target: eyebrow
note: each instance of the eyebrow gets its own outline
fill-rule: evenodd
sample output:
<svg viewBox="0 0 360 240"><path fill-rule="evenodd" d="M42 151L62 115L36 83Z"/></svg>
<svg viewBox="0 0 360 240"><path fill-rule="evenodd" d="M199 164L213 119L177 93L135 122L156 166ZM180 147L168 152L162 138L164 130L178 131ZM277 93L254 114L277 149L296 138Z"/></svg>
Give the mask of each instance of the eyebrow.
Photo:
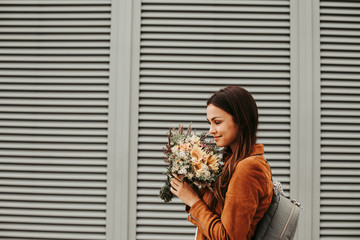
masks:
<svg viewBox="0 0 360 240"><path fill-rule="evenodd" d="M215 119L216 118L221 118L218 116L216 116L212 118L211 121ZM209 123L210 121L206 118Z"/></svg>

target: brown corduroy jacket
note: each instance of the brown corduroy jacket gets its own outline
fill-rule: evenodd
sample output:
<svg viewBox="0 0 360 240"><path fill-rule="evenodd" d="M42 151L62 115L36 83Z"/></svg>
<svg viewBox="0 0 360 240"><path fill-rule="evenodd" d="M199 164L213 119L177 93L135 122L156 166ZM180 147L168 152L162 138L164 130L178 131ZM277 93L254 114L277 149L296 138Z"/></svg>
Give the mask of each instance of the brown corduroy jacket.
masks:
<svg viewBox="0 0 360 240"><path fill-rule="evenodd" d="M229 184L225 199L225 202L223 210L219 204L214 214L209 208L209 194L213 194L209 191L205 191L201 200L197 201L190 209L187 205L185 210L188 214L187 220L197 226L197 236L196 240L203 240L207 239L216 240L250 240L255 232L257 224L263 216L271 203L272 195L272 185L270 168L264 157L264 148L263 144L255 144L251 152L250 156L239 162Z"/></svg>

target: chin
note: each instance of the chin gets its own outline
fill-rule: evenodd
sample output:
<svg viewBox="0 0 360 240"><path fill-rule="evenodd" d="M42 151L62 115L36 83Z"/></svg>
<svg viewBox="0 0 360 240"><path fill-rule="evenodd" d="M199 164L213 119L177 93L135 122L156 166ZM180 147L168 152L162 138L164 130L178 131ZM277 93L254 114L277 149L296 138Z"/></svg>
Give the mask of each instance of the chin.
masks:
<svg viewBox="0 0 360 240"><path fill-rule="evenodd" d="M224 147L224 144L218 143L216 142L217 147Z"/></svg>

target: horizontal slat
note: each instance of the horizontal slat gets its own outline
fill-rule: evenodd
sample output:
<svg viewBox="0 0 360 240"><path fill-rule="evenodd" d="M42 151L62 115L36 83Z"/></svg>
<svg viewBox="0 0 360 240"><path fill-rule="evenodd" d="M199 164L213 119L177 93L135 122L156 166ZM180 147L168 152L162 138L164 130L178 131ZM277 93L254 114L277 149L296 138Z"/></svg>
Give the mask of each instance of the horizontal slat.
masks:
<svg viewBox="0 0 360 240"><path fill-rule="evenodd" d="M325 169L321 170L321 175L334 176L358 176L360 173L360 169L328 169ZM336 151L339 152L341 151Z"/></svg>
<svg viewBox="0 0 360 240"><path fill-rule="evenodd" d="M107 85L86 85L88 86L80 85L74 85L76 84L67 85L55 84L49 85L43 84L45 85L33 84L1 84L1 90L3 91L7 90L12 91L16 90L25 91L62 91L77 92L75 91L84 92L88 91L101 92L107 92L109 88L108 87Z"/></svg>
<svg viewBox="0 0 360 240"><path fill-rule="evenodd" d="M284 65L254 64L232 64L220 65L217 63L206 63L208 64L200 63L165 63L163 62L157 63L156 62L152 63L144 62L140 64L140 68L145 69L157 69L161 71L169 69L175 70L179 69L184 70L184 69L189 70L212 70L212 71L216 70L223 71L231 70L236 71L254 71L258 70L265 71L289 71L289 66L285 64ZM142 74L145 71L141 71Z"/></svg>
<svg viewBox="0 0 360 240"><path fill-rule="evenodd" d="M221 84L219 84L219 80L216 78L209 78L179 77L157 77L142 77L141 83L148 84L166 84L170 86L174 84L179 85L179 84L196 87L201 86L206 87L210 85L213 86L217 86L221 87L225 85L230 85L235 83L245 87L252 86L250 88L259 86L269 85L273 87L280 87L289 86L289 79L254 79L256 78L243 79L239 81L235 79L222 79ZM284 100L285 97L273 94L264 95L260 96L256 93L252 94L256 99L258 104L262 104L266 103L271 100L275 101ZM179 92L175 94L183 94L184 97L187 92ZM206 96L203 97L203 102L206 103ZM260 101L266 99L266 101ZM285 99L285 100L289 100L289 98Z"/></svg>
<svg viewBox="0 0 360 240"><path fill-rule="evenodd" d="M350 8L359 7L359 3L356 1L331 1L327 0L327 1L322 0L321 2L320 0L320 7L323 8L329 7L334 8Z"/></svg>
<svg viewBox="0 0 360 240"><path fill-rule="evenodd" d="M189 100L185 102L182 100L171 100L165 101L162 99L140 99L139 104L141 106L152 106L152 107L156 106L160 107L163 106L184 107L200 107L204 108L206 106L206 102L205 101L193 100ZM268 100L270 101L263 101L257 103L258 108L290 108L290 103L286 101L274 101ZM1 99L0 102L1 104Z"/></svg>
<svg viewBox="0 0 360 240"><path fill-rule="evenodd" d="M152 219L138 219L137 222L137 224L142 225L161 226L173 226L177 228L178 227L187 227L196 228L191 223L182 219L177 220L173 219L158 219L155 221ZM194 232L193 230L192 232Z"/></svg>
<svg viewBox="0 0 360 240"><path fill-rule="evenodd" d="M97 188L97 189L101 188L105 189L106 187L106 182L100 181L68 181L64 180L60 181L48 180L38 180L34 179L30 181L18 179L1 179L0 185L5 186L27 186L48 187L52 187L56 188L58 187L77 188L81 188L85 189L92 188Z"/></svg>
<svg viewBox="0 0 360 240"><path fill-rule="evenodd" d="M350 140L346 140L342 139L340 142L339 139L325 139L327 140L322 140L321 143L324 146L328 146L326 147L333 146L343 146L348 147L359 146L360 148L360 138L358 141ZM359 138L359 133L358 136Z"/></svg>
<svg viewBox="0 0 360 240"><path fill-rule="evenodd" d="M93 34L104 33L110 33L110 26L91 26L87 27L77 26L66 27L60 26L53 26L49 27L45 26L26 26L28 27L22 26L15 26L7 27L1 26L1 22L0 24L0 33L2 34L6 34L5 36L9 36L7 34L22 34L27 35L25 34L31 33L32 36L37 33L40 34L55 34L53 33L60 34L68 34L72 33L79 34L89 33Z"/></svg>
<svg viewBox="0 0 360 240"><path fill-rule="evenodd" d="M326 183L346 183L344 184L354 183L359 184L360 182L360 178L359 180L358 176L350 175L349 176L345 175L339 175L333 172L332 173L332 174L327 176L323 176L321 177L321 181L323 184Z"/></svg>
<svg viewBox="0 0 360 240"><path fill-rule="evenodd" d="M257 9L251 13L244 11L239 11L235 13L230 11L225 13L221 12L213 11L211 13L200 11L195 12L191 11L184 12L182 11L175 11L171 12L163 11L158 11L157 12L155 8L154 11L150 11L144 10L142 13L142 18L144 19L148 18L153 19L194 19L227 20L235 20L239 19L252 20L283 20L287 21L290 19L289 14L284 13L280 12L274 12L270 11L267 13L261 12ZM213 9L217 8L214 5ZM152 7L156 8L157 6Z"/></svg>
<svg viewBox="0 0 360 240"><path fill-rule="evenodd" d="M184 234L164 234L160 235L155 233L156 234L145 233L147 234L142 233L138 233L135 237L139 240L193 240L195 235L195 229L193 234L186 235Z"/></svg>
<svg viewBox="0 0 360 240"><path fill-rule="evenodd" d="M0 91L0 97L13 98L35 98L39 99L43 98L50 99L102 99L107 99L108 95L107 91L94 92L90 91L86 91L82 92L78 91L71 91L70 87L62 92L54 90L57 88L50 89L52 88L45 89L41 92L41 85L38 85L40 89L35 91L34 86L33 89L24 89L18 88L17 91L11 90L4 91ZM98 86L100 90L102 86ZM24 85L26 84L21 84Z"/></svg>
<svg viewBox="0 0 360 240"><path fill-rule="evenodd" d="M348 207L350 208L342 207L321 207L320 209L321 213L328 214L334 213L343 214L349 214L351 216L353 214L358 214L360 213L359 208L355 207ZM336 219L335 217L334 221Z"/></svg>
<svg viewBox="0 0 360 240"><path fill-rule="evenodd" d="M99 138L101 137L95 137L97 138L87 136L85 137L81 137L71 136L67 137L57 136L45 136L47 137L39 136L27 136L21 135L23 136L15 135L17 136L11 135L6 135L2 134L1 136L0 134L0 141L9 142L30 142L34 143L38 142L57 143L107 143L107 137ZM1 129L0 132L1 134Z"/></svg>
<svg viewBox="0 0 360 240"><path fill-rule="evenodd" d="M17 1L11 0L2 0L0 5L12 5L10 6L19 5L34 5L38 7L42 5L57 5L55 6L64 5L102 5L111 4L111 0L85 0L87 1L81 0L48 0L45 2L40 2L37 0L15 0Z"/></svg>
<svg viewBox="0 0 360 240"><path fill-rule="evenodd" d="M324 153L356 153L356 154L360 153L360 148L357 146L324 146L321 148L321 152Z"/></svg>
<svg viewBox="0 0 360 240"><path fill-rule="evenodd" d="M141 54L144 54L140 57L145 57L145 54L165 54L169 55L173 54L190 55L198 55L207 56L211 55L211 57L215 56L219 56L226 55L227 57L236 56L265 56L270 57L274 59L279 56L284 57L289 57L289 50L279 49L263 49L268 47L268 43L265 48L264 45L260 43L259 44L251 43L252 44L256 44L258 48L261 48L261 52L257 49L247 49L246 46L248 47L255 46L248 43L237 43L244 47L244 49L225 49L225 46L225 45L229 44L234 47L233 43L226 43L226 44L221 43L217 43L206 44L206 42L199 44L194 42L198 48L184 47L180 48L160 47L159 48L153 47L143 47L149 42L147 41L144 43L142 43L143 46L140 50ZM205 46L209 46L212 44L216 44L216 48L220 44L224 49L212 48L207 49L202 47L204 43ZM5 50L0 49L0 53ZM279 47L284 46L278 44ZM269 46L274 46L273 43ZM183 46L184 42L180 45ZM212 59L207 57L208 60ZM239 45L235 46L239 47Z"/></svg>
<svg viewBox="0 0 360 240"><path fill-rule="evenodd" d="M321 136L323 139L330 138L338 139L341 138L346 139L359 138L359 133L355 132L327 132L323 131L321 134Z"/></svg>
<svg viewBox="0 0 360 240"><path fill-rule="evenodd" d="M64 166L52 166L40 165L10 164L1 164L1 170L6 171L14 171L35 172L42 172L47 173L52 172L56 172L71 173L75 172L80 173L106 173L106 166L71 166L73 165L68 166L62 165Z"/></svg>
<svg viewBox="0 0 360 240"><path fill-rule="evenodd" d="M320 8L320 14L323 15L323 14L330 15L352 15L359 16L360 14L360 10L359 10L356 8L352 7L347 9L348 8L338 8L340 7L332 8L327 8L323 7L325 8ZM358 6L357 4L356 6Z"/></svg>
<svg viewBox="0 0 360 240"><path fill-rule="evenodd" d="M104 55L109 54L108 42L100 42L96 43L90 42L47 42L25 42L25 47L23 42L8 42L8 44L4 44L2 41L2 46L6 45L6 48L0 48L0 54L17 55L44 55L48 56L55 55L70 55L74 56L76 55L89 56L93 56L95 60L99 55ZM72 49L73 45L77 48ZM22 48L16 48L17 46Z"/></svg>
<svg viewBox="0 0 360 240"><path fill-rule="evenodd" d="M326 191L360 191L360 185L355 185L333 184L324 184L321 186L321 190ZM355 201L353 201L349 203L347 202L349 204L354 204ZM360 205L358 201L355 205Z"/></svg>
<svg viewBox="0 0 360 240"><path fill-rule="evenodd" d="M189 34L159 33L142 33L141 38L145 41L146 39L157 40L174 40L178 41L185 40L193 40L200 41L198 40L213 41L247 41L268 42L279 41L279 42L290 41L289 36L273 35L269 35L243 34L239 35L225 34L220 35L208 34L197 34L193 33L193 34L187 33ZM2 39L0 36L0 40L6 38L6 34ZM72 37L81 37L75 35Z"/></svg>
<svg viewBox="0 0 360 240"><path fill-rule="evenodd" d="M110 69L108 64L100 63L73 63L75 62L65 63L26 63L26 65L23 64L25 63L4 63L0 62L0 68L7 69L36 69L40 70L45 69L51 69L55 70L60 69L65 69L70 70L77 69L81 70L85 69L94 70L94 69L101 70L106 70Z"/></svg>
<svg viewBox="0 0 360 240"><path fill-rule="evenodd" d="M283 2L282 6L277 6L273 7L265 6L263 5L271 5L271 3L258 6L254 5L255 6L247 6L246 2L243 6L240 1L238 4L232 6L228 6L220 4L214 5L208 4L210 5L194 5L190 4L186 5L178 1L179 5L175 4L171 4L163 5L157 4L155 5L143 3L142 8L143 11L160 11L173 12L171 11L180 12L223 12L236 12L240 13L243 12L247 13L251 12L260 13L289 13L289 5Z"/></svg>
<svg viewBox="0 0 360 240"><path fill-rule="evenodd" d="M81 218L85 218L94 219L96 218L105 220L106 216L106 206L102 203L98 203L68 202L70 203L62 202L40 202L32 201L28 200L20 201L2 201L2 207L4 207L0 209L0 214L4 215L21 216L39 216L58 217ZM64 211L65 208L69 211Z"/></svg>
<svg viewBox="0 0 360 240"><path fill-rule="evenodd" d="M286 42L290 39L274 39L271 41L265 42L269 40L266 35L261 39L257 39L247 37L247 38L238 39L226 39L229 41L225 41L219 36L217 37L221 39L213 39L214 41L207 41L206 37L201 39L191 39L191 38L179 40L173 36L173 39L167 39L165 40L158 38L158 40L143 40L141 43L141 47L164 47L171 48L169 47L182 48L227 48L227 49L231 48L238 49L245 48L256 49L252 51L257 51L259 55L267 53L263 53L258 49L264 49L271 50L275 49L284 50L290 50L290 44ZM285 43L281 42L272 42L277 40L280 41L285 41ZM204 41L198 41L200 40L206 40ZM266 42L266 44L263 43Z"/></svg>
<svg viewBox="0 0 360 240"><path fill-rule="evenodd" d="M53 202L74 202L95 203L101 203L105 204L106 200L106 197L94 196L74 196L52 195L47 195L43 194L39 195L25 194L17 193L19 194L8 194L2 193L0 196L0 200L4 200L23 201L43 201L48 202L46 201Z"/></svg>
<svg viewBox="0 0 360 240"><path fill-rule="evenodd" d="M210 97L212 93L219 90L219 87L215 86L198 86L174 84L173 85L151 84L141 84L140 88L139 89L141 94L141 91L154 91L152 92L170 91L175 93L178 92L185 92L190 96L195 95L191 92L205 92L209 95L207 96ZM258 93L265 93L269 92L270 88L272 90L272 94L277 93L289 93L290 86L282 86L284 87L276 86L268 86L270 87L263 86L260 86L256 87L247 87L246 89L250 92L255 94Z"/></svg>
<svg viewBox="0 0 360 240"><path fill-rule="evenodd" d="M21 216L17 217L11 216L2 216L2 218L3 222L10 223L18 223L16 224L27 222L27 223L40 224L55 224L78 225L86 225L101 226L105 224L104 220L100 219L77 218L73 218L67 217L69 218L59 217L29 217Z"/></svg>
<svg viewBox="0 0 360 240"><path fill-rule="evenodd" d="M179 92L173 91L170 92L170 87L168 87L168 91L140 91L139 96L141 100L141 98L172 99L198 99L207 100L211 96L211 92L217 91L215 90L209 90L210 92L200 92L204 87L200 88L199 86L199 91L194 94L191 91L191 84L188 89L184 91ZM267 93L266 90L260 90L251 87L247 87L248 91L250 91L256 100L270 100L277 101L290 100L290 93L285 91L281 91L282 94L277 93L272 91ZM4 94L0 92L0 97Z"/></svg>
<svg viewBox="0 0 360 240"><path fill-rule="evenodd" d="M69 129L52 129L46 128L45 123L43 123L42 128L38 128L34 129L30 128L26 128L26 123L22 124L18 122L18 125L14 124L15 127L13 128L0 127L0 133L4 135L8 134L11 135L21 135L26 138L26 135L33 135L34 139L36 139L34 135L50 135L52 136L57 135L58 140L62 138L58 136L77 135L81 140L82 136L87 136L88 140L86 141L92 141L92 138L88 136L94 136L101 141L102 137L106 137L108 131L97 129ZM29 127L34 127L38 125L34 123L31 126L31 122L28 122ZM0 126L7 125L5 121L0 121ZM94 127L98 127L101 125L91 125ZM86 128L86 125L81 125L84 128ZM81 123L77 123L79 127ZM45 139L48 141L50 138ZM42 123L39 123L39 127L40 125ZM72 126L75 128L77 126ZM56 127L54 124L53 127Z"/></svg>
<svg viewBox="0 0 360 240"><path fill-rule="evenodd" d="M359 117L360 115L360 111L359 111L355 109L348 109L344 110L342 109L339 109L335 110L322 110L321 113L322 116L342 116L355 117ZM354 90L355 92L355 89Z"/></svg>
<svg viewBox="0 0 360 240"><path fill-rule="evenodd" d="M89 70L76 70L74 69L70 70L62 69L53 69L55 70L47 69L28 69L24 70L14 69L10 69L8 70L0 70L0 77L1 75L10 76L37 76L41 77L48 76L52 76L67 77L65 76L74 77L90 77L94 76L99 77L107 77L109 76L109 72L104 70L105 71ZM61 86L60 88L59 86L60 90L61 92Z"/></svg>
<svg viewBox="0 0 360 240"><path fill-rule="evenodd" d="M342 14L330 15L332 14L326 15L328 14L322 14L320 17L321 23L329 21L330 22L343 22L347 23L349 22L351 23L356 22L354 23L360 22L358 16L346 15Z"/></svg>
<svg viewBox="0 0 360 240"><path fill-rule="evenodd" d="M90 34L91 33L83 34L77 33L75 32L71 34L65 34L59 35L51 33L45 34L40 33L38 34L32 33L30 29L28 33L20 34L16 34L4 33L0 35L0 40L12 40L10 41L18 40L16 41L23 40L35 40L42 41L49 40L66 41L73 40L71 41L87 40L91 39L91 41L101 40L105 40L109 41L110 40L110 36L109 32L105 32L101 34L94 34L96 33Z"/></svg>
<svg viewBox="0 0 360 240"><path fill-rule="evenodd" d="M73 113L80 114L106 114L108 111L108 109L104 107L87 107L65 106L66 107L58 106L54 106L50 107L44 106L5 106L1 107L0 105L0 112L8 113L10 114L15 113L13 114L28 113L46 113L50 114L55 113L60 114L64 113L65 114L69 114Z"/></svg>
<svg viewBox="0 0 360 240"><path fill-rule="evenodd" d="M255 17L252 15L239 14L236 19L223 19L225 20L217 19L196 19L186 20L190 17L184 15L184 19L172 19L171 17L168 19L165 18L163 19L159 17L164 13L159 13L156 18L148 18L144 17L141 21L143 27L142 29L148 26L188 26L217 27L216 29L224 29L219 27L247 27L268 27L268 29L278 30L279 29L286 29L290 26L288 21L274 21L272 15L260 16L256 19L259 21L254 21L248 20ZM238 16L243 18L246 20L239 20ZM148 16L149 13L144 13L144 16ZM190 28L186 28L186 30L191 30ZM174 13L175 15L182 13ZM252 29L246 28L250 31ZM1 23L4 21L0 21L0 25ZM195 14L189 13L191 15Z"/></svg>
<svg viewBox="0 0 360 240"><path fill-rule="evenodd" d="M0 191L3 195L4 193L13 194L11 193L20 194L49 194L60 195L64 196L68 195L75 196L73 195L82 196L105 196L106 194L106 190L104 189L101 190L97 189L84 189L78 188L74 189L70 188L62 188L56 187L58 188L48 187L17 187L13 186L9 187L1 187L0 185Z"/></svg>
<svg viewBox="0 0 360 240"><path fill-rule="evenodd" d="M358 66L329 66L325 65L327 66L322 66L321 69L322 72L333 72L342 73L340 72L349 73L358 73L359 71L359 70Z"/></svg>
<svg viewBox="0 0 360 240"><path fill-rule="evenodd" d="M194 34L194 33L199 34L209 33L216 34L244 34L249 35L254 34L285 35L289 35L290 32L289 29L283 28L270 28L258 27L251 29L247 27L242 27L244 28L238 27L237 28L227 27L218 28L211 26L212 27L202 26L198 26L200 27L194 26L190 27L176 26L144 26L140 28L142 33L171 33ZM3 30L0 26L0 32ZM16 30L11 30L14 31Z"/></svg>
<svg viewBox="0 0 360 240"><path fill-rule="evenodd" d="M54 100L48 99L45 101L42 99L0 99L0 104L4 106L5 105L20 105L24 106L28 105L35 106L38 111L38 106L62 106L62 107L67 106L71 107L78 106L93 106L91 107L98 106L102 106L107 108L108 104L108 100L78 100L74 99L68 100L64 99L58 100ZM97 108L90 108L95 110Z"/></svg>
<svg viewBox="0 0 360 240"><path fill-rule="evenodd" d="M322 60L329 57L339 58L348 59L355 58L359 58L360 56L360 52L353 52L335 51L322 51L320 54L323 59Z"/></svg>
<svg viewBox="0 0 360 240"><path fill-rule="evenodd" d="M73 166L71 165L84 166L106 166L106 160L104 159L93 159L89 158L85 159L77 158L52 158L54 159L48 158L34 158L28 157L24 156L26 157L1 157L0 162L1 163L22 164L28 164L49 165L68 165Z"/></svg>
<svg viewBox="0 0 360 240"><path fill-rule="evenodd" d="M263 5L275 6L279 5L283 6L287 6L290 4L286 1L281 1L277 0L269 1L254 1L244 0L237 2L227 0L213 1L210 2L202 0L143 0L142 2L145 4L152 4L150 3L159 4L188 4L191 6L192 4L197 5L208 5L210 4L214 6L218 5L222 6L231 5L231 6L236 5L250 5L254 6L258 5L265 6Z"/></svg>
<svg viewBox="0 0 360 240"><path fill-rule="evenodd" d="M27 120L29 121L34 120L38 120L45 121L43 120L67 121L71 120L72 121L107 121L107 115L103 114L93 115L95 114L82 114L68 113L64 113L60 115L58 115L54 113L37 113L33 109L34 113L3 113L0 117L0 119L10 119Z"/></svg>
<svg viewBox="0 0 360 240"><path fill-rule="evenodd" d="M360 219L360 215L355 213L345 214L337 214L325 213L321 215L321 220L332 220L336 219L340 221L352 220L359 221Z"/></svg>
<svg viewBox="0 0 360 240"><path fill-rule="evenodd" d="M326 101L339 102L360 102L360 96L358 95L333 95L326 95L324 94L321 98L321 99L324 103ZM353 84L349 84L349 86L356 85L359 83L355 83ZM328 86L326 85L324 84L324 86ZM358 86L353 86L356 87ZM342 85L341 87L343 87Z"/></svg>
<svg viewBox="0 0 360 240"><path fill-rule="evenodd" d="M170 234L193 234L194 232L194 227L188 226L190 227L185 227L177 226L176 228L169 226L170 227L164 226L145 226L139 225L142 227L137 227L137 231L140 232L152 233L163 234L165 233Z"/></svg>
<svg viewBox="0 0 360 240"><path fill-rule="evenodd" d="M342 40L345 40L343 39L333 39L333 42L331 43L327 40L329 39L323 39L320 49L322 50L320 51L358 51L360 50L360 46L357 45L359 44L349 44L353 42L351 40L350 43L348 39L347 44L341 44Z"/></svg>
<svg viewBox="0 0 360 240"><path fill-rule="evenodd" d="M359 205L359 204L358 200L350 199L322 199L321 201L321 205L324 206L328 205L333 206L341 206L345 208L350 208L354 206ZM342 186L344 186L343 184ZM341 220L340 218L339 220Z"/></svg>
<svg viewBox="0 0 360 240"><path fill-rule="evenodd" d="M320 34L323 36L335 36L348 37L346 36L352 37L356 37L360 35L360 32L355 30L343 29L324 29L320 31Z"/></svg>
<svg viewBox="0 0 360 240"><path fill-rule="evenodd" d="M329 44L332 43L343 43L341 44L349 43L356 44L360 43L360 39L358 38L351 38L344 36L343 38L342 35L338 36L335 36L327 35L322 37L321 37L320 41L325 43L325 42ZM359 12L360 14L360 11Z"/></svg>
<svg viewBox="0 0 360 240"><path fill-rule="evenodd" d="M99 226L73 226L69 224L64 226L57 224L42 224L20 223L15 223L11 224L7 223L0 223L0 229L12 230L16 231L21 229L21 231L27 231L48 232L65 232L80 233L85 232L90 233L94 233L105 232L105 227Z"/></svg>
<svg viewBox="0 0 360 240"><path fill-rule="evenodd" d="M36 27L43 26L64 27L69 26L80 27L100 26L105 28L110 26L110 20L106 19L100 20L102 19L94 20L90 19L86 20L87 19L75 20L45 20L47 21L34 19L32 20L28 20L30 19L24 20L16 19L12 20L6 19L1 19L0 17L0 26L6 27L10 26L17 27ZM1 4L3 4L3 2L0 3Z"/></svg>
<svg viewBox="0 0 360 240"><path fill-rule="evenodd" d="M30 230L28 231L20 231L22 230L11 231L3 230L5 231L1 231L2 237L11 237L12 239L17 237L22 239L26 238L45 239L69 239L90 240L101 240L105 239L105 234L99 233L73 233L51 232L44 232L36 231L34 232Z"/></svg>
<svg viewBox="0 0 360 240"><path fill-rule="evenodd" d="M266 72L266 71L263 72L243 70L236 71L232 70L233 71L219 70L220 71L212 70L207 71L205 70L188 70L184 69L174 70L166 70L160 69L162 70L141 70L140 73L141 76L160 76L177 77L181 76L182 77L230 77L260 78L262 77L265 78L289 78L291 73L286 71L282 72L274 72L270 71ZM57 74L66 74L60 72ZM278 89L273 89L277 90L278 93ZM143 88L145 87L140 87Z"/></svg>
<svg viewBox="0 0 360 240"><path fill-rule="evenodd" d="M341 29L341 30L356 29L354 30L359 29L359 25L355 23L345 23L339 22L333 23L335 22L327 23L329 22L324 22L320 24L320 26L322 29L335 30L335 31Z"/></svg>
<svg viewBox="0 0 360 240"><path fill-rule="evenodd" d="M283 63L290 64L290 59L286 57L275 57L271 56L267 57L256 57L240 56L242 57L236 56L212 56L211 58L204 56L188 56L176 55L178 56L170 55L144 55L139 58L144 63L151 62L173 62L180 63L178 62L205 63L207 62L212 63L244 63L250 66L250 63L256 63L254 64L264 63L270 65L269 63L274 64L285 64ZM81 57L78 61L82 61ZM142 66L147 66L146 64ZM1 58L0 56L0 60L2 60Z"/></svg>
<svg viewBox="0 0 360 240"><path fill-rule="evenodd" d="M86 4L86 2L83 2L83 4L78 4L58 5L53 5L55 6L47 5L42 5L33 6L29 5L25 7L20 5L16 5L10 6L5 5L1 6L1 11L4 12L24 12L24 13L28 12L43 13L41 12L49 13L56 12L54 13L66 12L64 13L80 12L78 13L85 12L110 12L111 10L111 5L107 1L108 5L107 7L105 1L103 4L99 5L92 6L91 4Z"/></svg>
<svg viewBox="0 0 360 240"><path fill-rule="evenodd" d="M43 10L44 11L40 14L35 12L27 11L28 12L17 11L16 12L14 8L10 8L9 11L1 13L1 19L17 19L15 20L24 19L39 20L39 19L48 21L47 20L51 19L56 20L61 20L65 19L69 20L78 19L90 19L95 20L93 19L107 20L111 19L111 16L110 11L100 12L102 11L94 12L86 12L82 11L72 12L63 12L57 11L57 6L55 6L52 13L49 13ZM70 8L72 7L71 5Z"/></svg>
<svg viewBox="0 0 360 240"><path fill-rule="evenodd" d="M46 121L40 120L36 121L28 120L12 120L8 121L0 119L0 126L2 127L0 131L4 133L9 132L17 133L15 128L26 128L23 132L22 130L17 130L26 134L27 131L32 131L27 128L33 128L35 127L38 128L38 134L42 134L51 133L51 131L59 135L63 135L58 131L64 131L61 133L65 134L70 133L77 130L74 129L82 130L94 128L101 129L106 129L108 125L107 126L107 122L85 122L87 121L79 122L68 122L59 120L57 121ZM100 133L95 130L91 130L94 136ZM4 130L3 131L4 127L10 127L9 130ZM47 128L60 128L58 129L49 129ZM69 129L63 129L67 127Z"/></svg>
<svg viewBox="0 0 360 240"><path fill-rule="evenodd" d="M360 230L356 229L351 229L347 228L343 229L336 229L333 228L329 229L321 229L320 232L321 235L325 235L330 234L328 235L343 236L348 236L352 237L356 236L360 236Z"/></svg>

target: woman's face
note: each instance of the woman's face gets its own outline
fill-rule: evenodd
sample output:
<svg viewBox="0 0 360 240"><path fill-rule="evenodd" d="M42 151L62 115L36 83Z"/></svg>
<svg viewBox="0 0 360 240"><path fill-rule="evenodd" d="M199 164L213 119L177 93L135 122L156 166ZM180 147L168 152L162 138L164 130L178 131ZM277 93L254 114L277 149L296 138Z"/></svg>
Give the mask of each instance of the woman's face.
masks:
<svg viewBox="0 0 360 240"><path fill-rule="evenodd" d="M238 125L233 121L233 117L228 113L212 104L207 105L207 118L210 124L209 133L214 136L214 140L216 141L216 146L221 147L230 146L233 152L234 152L236 145L236 139L238 132Z"/></svg>

